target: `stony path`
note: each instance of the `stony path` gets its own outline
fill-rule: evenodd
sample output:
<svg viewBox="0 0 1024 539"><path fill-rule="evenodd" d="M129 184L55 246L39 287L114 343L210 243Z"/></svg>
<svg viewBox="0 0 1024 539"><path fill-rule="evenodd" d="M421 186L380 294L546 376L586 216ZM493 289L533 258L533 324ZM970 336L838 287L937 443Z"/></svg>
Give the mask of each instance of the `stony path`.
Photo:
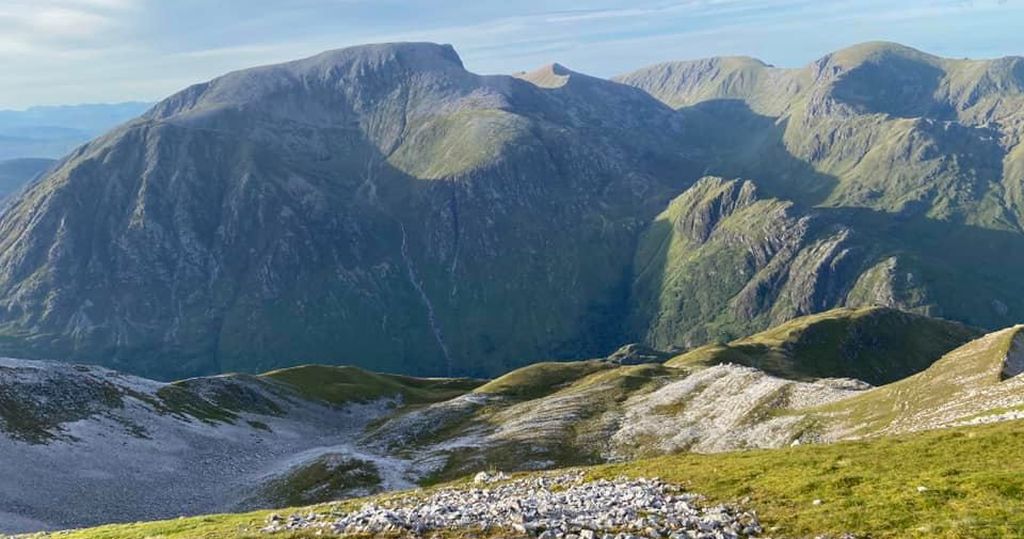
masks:
<svg viewBox="0 0 1024 539"><path fill-rule="evenodd" d="M573 472L512 480L503 475L478 474L472 486L439 490L424 496L412 495L364 505L354 512L331 510L286 516L272 514L262 531L266 533L306 529L341 534L388 534L418 536L427 532L445 530L489 530L545 539L652 538L726 538L761 537L762 529L755 514L724 506L703 507L699 497L656 479L626 479L585 481L581 472Z"/></svg>

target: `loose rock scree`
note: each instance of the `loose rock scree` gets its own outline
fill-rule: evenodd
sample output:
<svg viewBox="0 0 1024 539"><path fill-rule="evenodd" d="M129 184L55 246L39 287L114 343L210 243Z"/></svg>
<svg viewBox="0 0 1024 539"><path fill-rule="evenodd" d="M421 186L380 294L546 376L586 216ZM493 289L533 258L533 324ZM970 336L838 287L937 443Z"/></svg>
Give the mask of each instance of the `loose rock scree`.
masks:
<svg viewBox="0 0 1024 539"><path fill-rule="evenodd" d="M703 506L699 495L685 492L678 486L647 478L586 481L581 471L561 474L491 482L492 476L478 475L471 486L442 489L425 495L411 495L365 504L357 510L348 512L333 508L286 516L271 515L262 531L268 533L301 530L317 530L337 534L389 534L414 536L433 531L452 530L506 531L522 536L535 536L546 539L564 538L587 539L639 536L665 538L727 538L760 537L763 531L755 513L723 505Z"/></svg>

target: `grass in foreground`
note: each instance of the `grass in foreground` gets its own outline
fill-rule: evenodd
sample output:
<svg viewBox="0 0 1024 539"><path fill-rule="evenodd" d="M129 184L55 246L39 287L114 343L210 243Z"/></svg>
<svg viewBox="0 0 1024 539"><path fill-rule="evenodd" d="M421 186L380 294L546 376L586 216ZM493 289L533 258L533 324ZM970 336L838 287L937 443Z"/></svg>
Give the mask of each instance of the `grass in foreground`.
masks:
<svg viewBox="0 0 1024 539"><path fill-rule="evenodd" d="M1024 422L1020 421L977 427L946 430L853 442L709 455L683 454L590 468L587 474L594 478L624 475L660 477L704 494L713 502L741 502L756 510L773 537L807 537L848 532L875 538L918 537L973 538L1024 537ZM68 539L125 539L142 537L168 539L223 539L255 536L268 511L245 514L197 517L154 523L107 526L60 535ZM292 539L308 536L299 534L272 537Z"/></svg>
<svg viewBox="0 0 1024 539"><path fill-rule="evenodd" d="M657 476L681 484L716 501L733 502L747 498L773 536L800 537L849 532L877 538L888 537L1024 537L1024 422L1017 421L976 428L963 428L854 442L710 455L678 455L594 468L589 475L596 477L627 475Z"/></svg>

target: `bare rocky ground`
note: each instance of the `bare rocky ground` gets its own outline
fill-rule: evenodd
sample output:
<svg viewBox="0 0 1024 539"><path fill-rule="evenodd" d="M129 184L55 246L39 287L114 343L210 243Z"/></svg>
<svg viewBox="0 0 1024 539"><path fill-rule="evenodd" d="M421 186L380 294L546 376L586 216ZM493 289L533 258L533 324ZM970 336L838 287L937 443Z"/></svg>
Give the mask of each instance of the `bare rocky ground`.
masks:
<svg viewBox="0 0 1024 539"><path fill-rule="evenodd" d="M896 418L876 426L882 434L1020 418L1024 407L1024 379L1019 370L1024 331L1014 328L988 335L952 352L922 374L879 388L851 379L786 380L749 367L728 364L696 369L679 369L655 365L608 368L529 397L474 392L434 404L404 406L395 398L337 407L282 394L250 377L186 381L195 393L212 395L228 387L256 411L238 411L231 421L204 419L155 407L153 398L168 385L128 376L102 368L0 359L0 398L30 403L39 410L85 410L80 415L54 419L49 440L26 441L0 429L0 532L23 532L286 505L268 487L315 469L317 463L350 460L365 463L378 477L348 490L331 485L327 496L310 503L413 487L423 479L453 479L496 466L510 470L533 470L619 460L683 450L706 452L829 441L861 436L848 412L898 410ZM315 491L323 486L314 482L304 487ZM119 397L111 400L110 386Z"/></svg>
<svg viewBox="0 0 1024 539"><path fill-rule="evenodd" d="M311 530L335 534L420 536L433 531L461 530L506 533L519 536L531 535L544 539L577 539L651 537L678 539L760 537L763 530L755 513L728 506L704 506L699 496L657 479L626 479L586 481L580 471L509 480L504 474L490 475L485 472L477 475L473 485L438 490L426 495L409 495L366 504L349 513L336 508L288 515L271 515L262 531L269 534L286 531Z"/></svg>
<svg viewBox="0 0 1024 539"><path fill-rule="evenodd" d="M146 399L164 385L116 373L107 369L5 359L0 361L1 386L9 390L17 376L20 384L31 384L55 375L68 375L81 386L100 379L143 398L124 396L119 405L56 427L57 438L36 444L0 434L0 516L0 532L13 533L86 526L112 522L146 520L257 507L268 503L253 496L270 478L327 451L347 453L375 463L384 488L407 488L414 485L407 462L358 447L355 441L369 422L394 410L395 400L331 407L309 401L274 399L283 406L281 415L242 413L232 423L209 422L186 416L158 413Z"/></svg>

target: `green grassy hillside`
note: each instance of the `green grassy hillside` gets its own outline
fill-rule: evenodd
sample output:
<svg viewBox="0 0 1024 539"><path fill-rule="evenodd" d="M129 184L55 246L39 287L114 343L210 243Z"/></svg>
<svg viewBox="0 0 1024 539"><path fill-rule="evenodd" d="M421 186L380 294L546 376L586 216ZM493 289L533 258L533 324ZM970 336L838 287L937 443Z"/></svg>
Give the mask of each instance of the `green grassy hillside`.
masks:
<svg viewBox="0 0 1024 539"><path fill-rule="evenodd" d="M959 324L885 308L869 307L860 309L842 308L795 319L760 333L724 344L708 345L674 358L668 362L669 366L678 367L735 363L754 367L774 375L794 379L809 379L827 377L845 377L859 379L878 385L896 381L923 370L947 352L979 336L979 332Z"/></svg>
<svg viewBox="0 0 1024 539"><path fill-rule="evenodd" d="M680 484L715 501L740 503L755 508L772 537L808 537L848 533L879 538L997 538L1024 535L1024 464L1019 457L1024 440L1024 422L1017 421L991 426L965 428L857 442L711 455L676 455L587 469L589 478L625 475L657 477ZM228 539L263 536L257 533L270 511L186 518L162 522L116 525L59 534L64 539ZM475 537L510 537L506 531L491 534L472 532ZM440 535L447 537L468 537L465 531L457 530ZM363 501L353 499L338 506L339 511ZM312 535L273 535L291 539Z"/></svg>
<svg viewBox="0 0 1024 539"><path fill-rule="evenodd" d="M948 353L923 372L843 401L824 407L820 411L832 416L833 420L844 424L856 434L882 434L913 429L924 429L997 416L1002 412L1024 409L1024 377L1020 377L1020 355L1024 345L1024 329L1018 326L986 335Z"/></svg>
<svg viewBox="0 0 1024 539"><path fill-rule="evenodd" d="M292 388L305 397L338 405L350 402L363 402L389 396L403 397L404 402L411 404L442 401L470 391L484 383L484 381L465 378L417 378L408 376L370 372L357 367L344 366L305 365L272 371L261 375L263 378L283 383Z"/></svg>

